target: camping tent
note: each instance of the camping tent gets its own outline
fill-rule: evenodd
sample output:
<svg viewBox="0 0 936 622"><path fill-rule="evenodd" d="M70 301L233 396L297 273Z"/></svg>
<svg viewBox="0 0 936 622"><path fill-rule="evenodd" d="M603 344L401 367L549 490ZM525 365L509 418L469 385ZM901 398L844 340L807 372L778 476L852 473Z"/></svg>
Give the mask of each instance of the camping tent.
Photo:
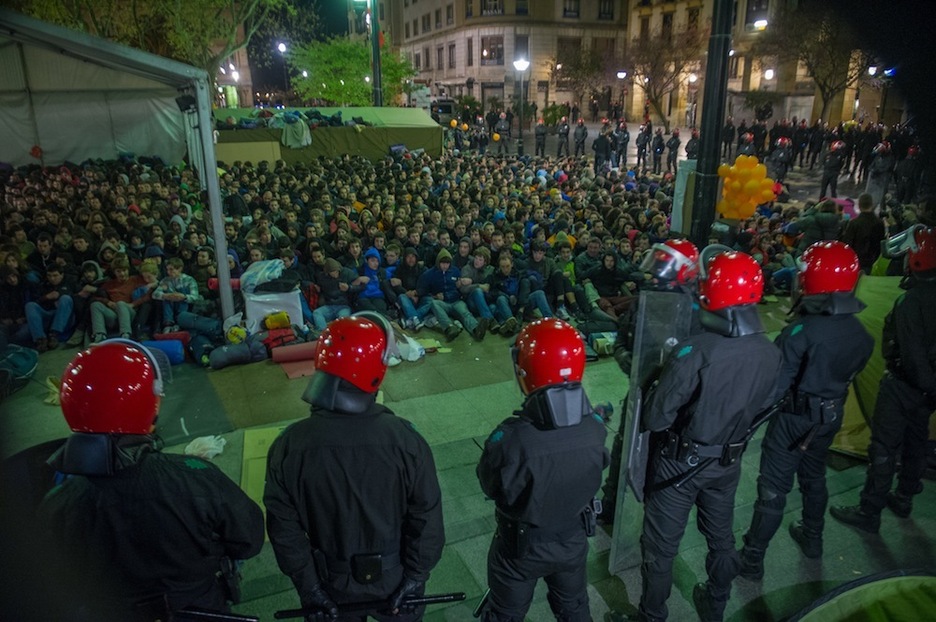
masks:
<svg viewBox="0 0 936 622"><path fill-rule="evenodd" d="M115 159L122 153L159 157L170 163L180 162L187 151L190 164L198 169L211 208L213 232L219 258L226 255L218 180L214 172L215 155L212 134L210 80L206 71L72 30L48 24L6 9L0 9L0 137L0 161L17 166L28 164L57 165L66 161L81 162L90 158ZM223 316L234 314L227 262L218 262Z"/></svg>

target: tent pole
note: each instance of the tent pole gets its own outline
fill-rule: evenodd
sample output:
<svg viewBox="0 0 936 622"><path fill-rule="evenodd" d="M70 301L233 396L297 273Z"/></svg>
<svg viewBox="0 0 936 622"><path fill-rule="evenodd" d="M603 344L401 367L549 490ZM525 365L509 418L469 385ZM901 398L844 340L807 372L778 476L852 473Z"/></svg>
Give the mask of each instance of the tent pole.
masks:
<svg viewBox="0 0 936 622"><path fill-rule="evenodd" d="M17 45L25 87L27 94L27 99L29 106L29 113L34 139L34 145L41 148L38 125L36 117L29 77L28 69L26 64L24 48L22 42L18 42ZM44 160L44 154L40 153L39 159L41 165L45 167Z"/></svg>
<svg viewBox="0 0 936 622"><path fill-rule="evenodd" d="M230 279L230 270L227 259L227 245L224 229L224 220L213 138L213 125L208 75L205 73L193 83L196 93L198 124L198 134L200 138L202 158L200 176L204 187L207 191L211 227L215 245L222 318L226 319L234 314L233 294Z"/></svg>

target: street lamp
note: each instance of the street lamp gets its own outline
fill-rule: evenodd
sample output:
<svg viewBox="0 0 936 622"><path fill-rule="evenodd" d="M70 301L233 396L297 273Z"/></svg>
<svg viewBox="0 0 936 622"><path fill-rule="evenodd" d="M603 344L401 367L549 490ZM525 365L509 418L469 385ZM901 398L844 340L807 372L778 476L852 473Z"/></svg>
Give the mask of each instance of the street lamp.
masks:
<svg viewBox="0 0 936 622"><path fill-rule="evenodd" d="M519 130L517 148L517 154L520 158L524 155L523 142L523 120L525 104L525 100L523 86L523 74L529 67L531 63L527 60L522 58L514 61L513 65L520 75L520 100L519 123Z"/></svg>
<svg viewBox="0 0 936 622"><path fill-rule="evenodd" d="M286 63L285 58L285 54L287 50L286 43L280 42L277 46L277 50L280 52L282 60L283 67L284 83L284 100L286 99L289 89L289 81Z"/></svg>
<svg viewBox="0 0 936 622"><path fill-rule="evenodd" d="M624 107L627 90L626 84L623 81L627 76L627 72L624 70L620 70L616 72L616 76L618 80L622 81L621 85L620 109L621 117L625 116L623 115Z"/></svg>

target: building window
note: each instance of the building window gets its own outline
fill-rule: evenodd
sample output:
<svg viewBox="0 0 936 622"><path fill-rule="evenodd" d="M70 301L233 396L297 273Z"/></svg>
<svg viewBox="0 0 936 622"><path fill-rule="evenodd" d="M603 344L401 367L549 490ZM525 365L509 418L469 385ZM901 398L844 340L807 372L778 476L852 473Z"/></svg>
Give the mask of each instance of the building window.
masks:
<svg viewBox="0 0 936 622"><path fill-rule="evenodd" d="M662 26L661 35L664 40L668 41L672 40L674 20L674 12L663 13L662 20Z"/></svg>
<svg viewBox="0 0 936 622"><path fill-rule="evenodd" d="M466 0L465 9L465 15L467 19L473 17L473 0Z"/></svg>
<svg viewBox="0 0 936 622"><path fill-rule="evenodd" d="M650 30L650 19L648 16L640 17L640 25L639 36L641 40L646 40L649 38Z"/></svg>
<svg viewBox="0 0 936 622"><path fill-rule="evenodd" d="M466 66L470 67L473 66L473 38L467 38L466 59Z"/></svg>
<svg viewBox="0 0 936 622"><path fill-rule="evenodd" d="M528 15L529 11L528 4L529 4L528 0L516 0L516 7L515 11L516 15Z"/></svg>
<svg viewBox="0 0 936 622"><path fill-rule="evenodd" d="M431 28L430 14L428 13L422 16L422 33L426 33L430 32Z"/></svg>
<svg viewBox="0 0 936 622"><path fill-rule="evenodd" d="M514 54L515 58L520 58L529 59L529 35L516 35L515 42L515 50Z"/></svg>
<svg viewBox="0 0 936 622"><path fill-rule="evenodd" d="M482 15L488 16L489 15L503 15L503 0L481 0L482 4Z"/></svg>
<svg viewBox="0 0 936 622"><path fill-rule="evenodd" d="M697 30L699 25L700 9L698 8L688 8L687 29L691 31Z"/></svg>
<svg viewBox="0 0 936 622"><path fill-rule="evenodd" d="M418 71L422 69L421 64L421 56L418 52L414 54L414 58L413 62L414 68Z"/></svg>
<svg viewBox="0 0 936 622"><path fill-rule="evenodd" d="M449 4L446 8L446 25L454 25L454 4Z"/></svg>
<svg viewBox="0 0 936 622"><path fill-rule="evenodd" d="M441 46L437 47L437 51L436 68L441 71L444 67L444 48Z"/></svg>
<svg viewBox="0 0 936 622"><path fill-rule="evenodd" d="M431 69L431 59L428 47L423 47L423 56L425 60L425 69Z"/></svg>
<svg viewBox="0 0 936 622"><path fill-rule="evenodd" d="M405 38L410 38L411 34L410 26L409 22L405 22Z"/></svg>
<svg viewBox="0 0 936 622"><path fill-rule="evenodd" d="M412 22L412 26L413 36L415 37L419 35L418 19L414 19Z"/></svg>
<svg viewBox="0 0 936 622"><path fill-rule="evenodd" d="M456 46L454 43L450 43L448 47L448 66L451 70L456 68Z"/></svg>
<svg viewBox="0 0 936 622"><path fill-rule="evenodd" d="M385 21L385 13L384 4L380 2L378 11L379 21L381 22Z"/></svg>
<svg viewBox="0 0 936 622"><path fill-rule="evenodd" d="M410 2L409 0L404 0L404 6L407 7L409 6Z"/></svg>
<svg viewBox="0 0 936 622"><path fill-rule="evenodd" d="M580 10L580 0L563 0L563 17L568 18L578 18Z"/></svg>
<svg viewBox="0 0 936 622"><path fill-rule="evenodd" d="M481 65L504 65L504 45L503 36L488 36L481 38Z"/></svg>
<svg viewBox="0 0 936 622"><path fill-rule="evenodd" d="M740 57L736 55L729 57L728 66L728 75L730 79L736 79L739 77L739 73Z"/></svg>
<svg viewBox="0 0 936 622"><path fill-rule="evenodd" d="M769 4L768 0L748 0L745 22L745 26L749 28L753 28L756 21L768 19L768 12Z"/></svg>
<svg viewBox="0 0 936 622"><path fill-rule="evenodd" d="M441 29L442 25L442 14L441 9L436 9L435 14L435 28L437 29Z"/></svg>
<svg viewBox="0 0 936 622"><path fill-rule="evenodd" d="M598 19L603 20L614 20L614 0L599 0Z"/></svg>

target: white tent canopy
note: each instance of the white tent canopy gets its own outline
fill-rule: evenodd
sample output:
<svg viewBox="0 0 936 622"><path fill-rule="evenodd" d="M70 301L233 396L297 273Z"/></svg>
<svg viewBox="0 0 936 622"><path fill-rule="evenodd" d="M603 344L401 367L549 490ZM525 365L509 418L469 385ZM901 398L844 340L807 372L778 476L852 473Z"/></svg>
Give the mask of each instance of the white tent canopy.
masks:
<svg viewBox="0 0 936 622"><path fill-rule="evenodd" d="M89 159L115 159L123 153L159 157L170 163L179 163L188 152L190 164L199 171L211 210L212 232L220 259L227 255L212 135L210 84L206 71L72 30L49 24L0 8L0 161L18 166L26 164L59 164L65 161L80 162ZM226 260L218 264L223 316L234 313ZM184 94L191 97L191 112L182 112L175 99ZM30 153L35 145L41 149L41 160Z"/></svg>

